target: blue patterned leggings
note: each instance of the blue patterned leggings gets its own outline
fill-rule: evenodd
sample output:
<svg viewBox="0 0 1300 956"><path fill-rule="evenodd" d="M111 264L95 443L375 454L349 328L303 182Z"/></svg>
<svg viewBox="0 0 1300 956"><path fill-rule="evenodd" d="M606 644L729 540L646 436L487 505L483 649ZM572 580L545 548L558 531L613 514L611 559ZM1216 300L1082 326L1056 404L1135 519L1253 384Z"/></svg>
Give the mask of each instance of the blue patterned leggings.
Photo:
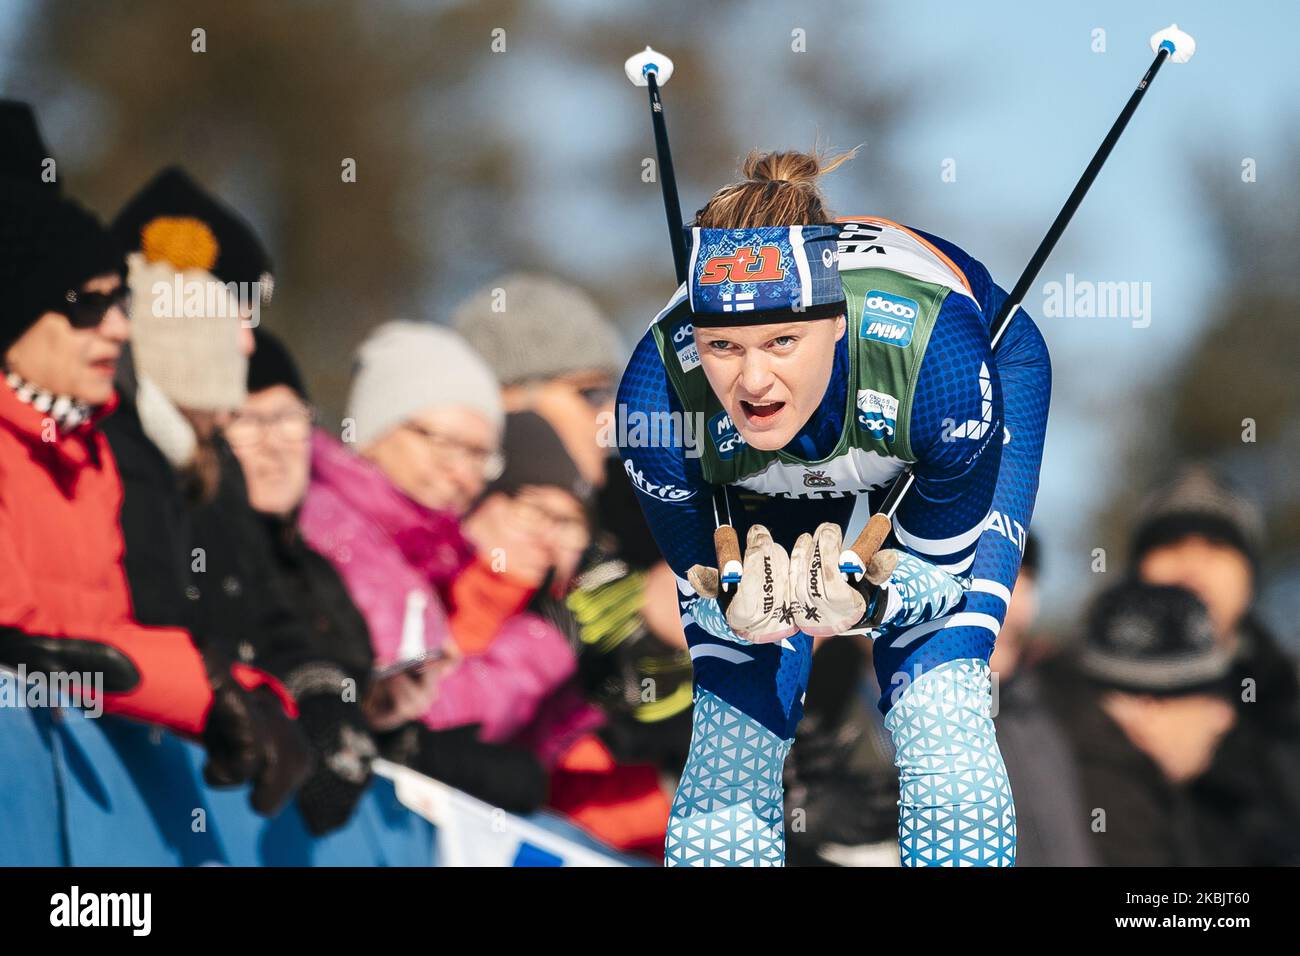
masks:
<svg viewBox="0 0 1300 956"><path fill-rule="evenodd" d="M900 694L884 721L895 743L900 780L899 847L903 866L1011 866L1015 859L1015 814L1009 782L994 734L988 664L982 659L957 659L924 672ZM793 741L782 738L706 689L697 691L691 749L672 807L666 846L667 866L780 866L784 863L783 764Z"/></svg>

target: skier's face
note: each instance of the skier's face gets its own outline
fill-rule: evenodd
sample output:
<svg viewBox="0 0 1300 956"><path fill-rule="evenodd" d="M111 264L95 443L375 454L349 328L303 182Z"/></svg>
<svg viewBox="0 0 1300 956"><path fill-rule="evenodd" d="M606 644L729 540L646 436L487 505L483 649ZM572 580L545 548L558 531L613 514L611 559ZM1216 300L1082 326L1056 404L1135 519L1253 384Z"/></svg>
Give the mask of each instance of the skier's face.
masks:
<svg viewBox="0 0 1300 956"><path fill-rule="evenodd" d="M702 366L710 385L746 443L760 450L777 450L787 445L815 412L824 395L832 372L835 344L846 332L844 316L833 318L744 327L698 328L694 331Z"/></svg>

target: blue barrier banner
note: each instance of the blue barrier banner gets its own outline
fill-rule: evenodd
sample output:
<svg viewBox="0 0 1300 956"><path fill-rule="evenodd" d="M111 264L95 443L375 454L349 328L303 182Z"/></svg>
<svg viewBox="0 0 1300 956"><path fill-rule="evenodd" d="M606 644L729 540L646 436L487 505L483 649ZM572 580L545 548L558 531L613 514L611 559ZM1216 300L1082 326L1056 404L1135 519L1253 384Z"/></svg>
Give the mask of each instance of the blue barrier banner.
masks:
<svg viewBox="0 0 1300 956"><path fill-rule="evenodd" d="M347 825L323 837L313 838L306 830L294 802L270 820L257 815L249 808L247 787L217 790L202 781L203 749L163 730L109 716L94 719L75 709L0 707L0 865L149 866L430 866L434 858L433 827L399 803L390 782L377 777Z"/></svg>
<svg viewBox="0 0 1300 956"><path fill-rule="evenodd" d="M332 867L525 866L610 866L645 865L612 851L568 821L547 812L519 818L408 769L378 760L375 778L347 825L321 838L310 836L293 802L274 818L259 817L248 805L248 788L209 788L202 778L203 748L162 729L110 716L93 717L74 708L0 706L0 866L328 866ZM0 671L0 681L14 682L14 676Z"/></svg>

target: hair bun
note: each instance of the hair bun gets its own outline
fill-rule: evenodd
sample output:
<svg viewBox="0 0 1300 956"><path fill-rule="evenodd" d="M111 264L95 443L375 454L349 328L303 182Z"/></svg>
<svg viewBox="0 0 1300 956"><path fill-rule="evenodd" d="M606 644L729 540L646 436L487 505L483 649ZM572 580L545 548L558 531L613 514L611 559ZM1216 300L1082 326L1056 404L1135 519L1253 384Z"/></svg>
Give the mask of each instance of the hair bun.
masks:
<svg viewBox="0 0 1300 956"><path fill-rule="evenodd" d="M815 183L822 172L820 157L813 153L793 152L764 152L754 151L747 156L742 167L742 174L752 182L784 182L807 185Z"/></svg>
<svg viewBox="0 0 1300 956"><path fill-rule="evenodd" d="M767 226L828 223L832 220L818 185L818 177L835 169L857 153L856 149L829 157L815 150L808 153L794 151L778 152L752 151L742 165L743 180L720 188L696 214L693 224L705 228L748 228ZM790 189L779 188L786 183L800 188Z"/></svg>

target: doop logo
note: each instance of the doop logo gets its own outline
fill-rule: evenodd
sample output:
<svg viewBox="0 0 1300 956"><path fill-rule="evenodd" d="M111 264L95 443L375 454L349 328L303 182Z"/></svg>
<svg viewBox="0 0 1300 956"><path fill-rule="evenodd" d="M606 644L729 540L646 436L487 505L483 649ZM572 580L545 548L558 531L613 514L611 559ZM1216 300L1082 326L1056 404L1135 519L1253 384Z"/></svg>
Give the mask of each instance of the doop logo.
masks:
<svg viewBox="0 0 1300 956"><path fill-rule="evenodd" d="M709 421L709 432L721 459L728 460L733 457L737 449L746 443L744 439L739 433L731 419L724 410L712 417Z"/></svg>
<svg viewBox="0 0 1300 956"><path fill-rule="evenodd" d="M860 325L860 338L874 340L902 348L910 345L915 321L919 313L919 303L910 298L896 295L880 290L872 290L867 293Z"/></svg>

